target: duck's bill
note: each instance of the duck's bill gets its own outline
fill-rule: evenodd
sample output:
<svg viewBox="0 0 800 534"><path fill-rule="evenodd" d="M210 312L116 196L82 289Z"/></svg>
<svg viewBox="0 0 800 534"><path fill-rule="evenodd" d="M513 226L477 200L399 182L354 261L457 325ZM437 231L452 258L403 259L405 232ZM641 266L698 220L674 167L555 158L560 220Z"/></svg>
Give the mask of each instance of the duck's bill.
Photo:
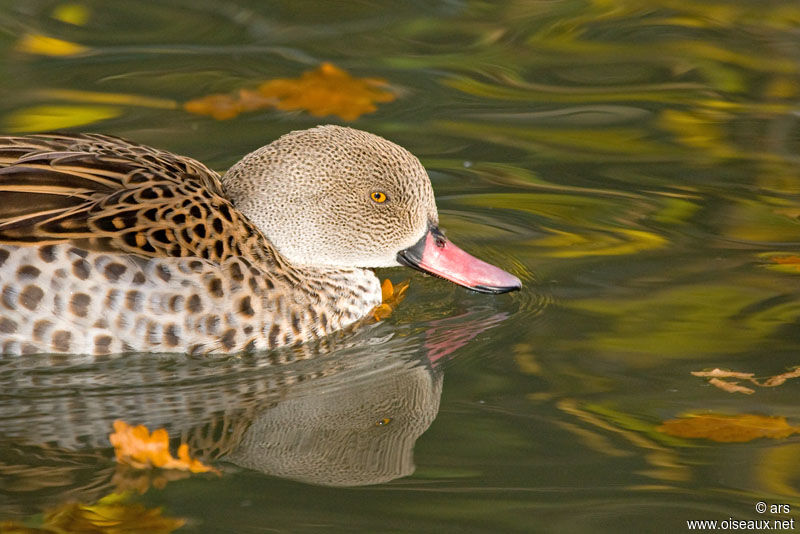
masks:
<svg viewBox="0 0 800 534"><path fill-rule="evenodd" d="M491 293L503 293L521 289L521 281L516 276L472 256L451 243L436 227L431 227L427 233L414 245L398 253L397 259L402 264L445 279L478 292Z"/></svg>

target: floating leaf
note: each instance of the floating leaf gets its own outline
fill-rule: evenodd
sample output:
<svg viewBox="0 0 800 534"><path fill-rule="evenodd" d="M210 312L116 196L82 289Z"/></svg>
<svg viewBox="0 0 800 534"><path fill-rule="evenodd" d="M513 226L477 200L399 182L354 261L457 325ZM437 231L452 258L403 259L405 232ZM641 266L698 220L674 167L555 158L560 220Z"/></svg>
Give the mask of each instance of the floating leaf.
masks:
<svg viewBox="0 0 800 534"><path fill-rule="evenodd" d="M70 56L82 54L87 52L91 49L76 43L35 33L31 33L22 36L16 45L16 50L22 52L35 55L52 56Z"/></svg>
<svg viewBox="0 0 800 534"><path fill-rule="evenodd" d="M190 458L187 444L181 444L178 449L178 458L174 458L169 451L169 439L167 431L162 428L154 430L151 434L145 426L141 425L133 427L118 419L114 424L114 432L108 437L114 447L117 461L138 469L158 468L167 469L176 469L198 473L211 471L220 474L217 470L204 464L200 460Z"/></svg>
<svg viewBox="0 0 800 534"><path fill-rule="evenodd" d="M789 425L784 417L774 417L748 414L738 415L708 415L691 415L677 419L668 420L658 427L658 430L669 435L683 438L706 439L718 442L745 442L760 438L782 439L799 432L800 428Z"/></svg>
<svg viewBox="0 0 800 534"><path fill-rule="evenodd" d="M385 80L374 78L354 78L347 72L329 63L323 63L319 68L305 73L298 79L278 79L267 82L259 87L259 92L266 96L273 96L281 100L277 108L287 110L305 110L318 117L336 115L346 120L354 120L363 114L372 112L376 110L375 102L387 102L395 100L395 95L384 89L388 84Z"/></svg>
<svg viewBox="0 0 800 534"><path fill-rule="evenodd" d="M377 110L375 103L392 101L397 97L391 92L384 89L389 85L385 80L376 78L354 78L348 72L329 63L324 63L316 69L303 73L300 78L270 80L260 85L257 90L241 89L237 94L212 94L184 103L184 109L191 113L211 116L219 120L231 119L244 112L274 107L283 110L304 110L317 117L335 115L347 120L354 120L363 114Z"/></svg>
<svg viewBox="0 0 800 534"><path fill-rule="evenodd" d="M739 386L738 383L725 381L718 378L711 378L708 383L728 392L733 393L753 394L755 390L744 386Z"/></svg>
<svg viewBox="0 0 800 534"><path fill-rule="evenodd" d="M121 108L101 105L43 105L21 109L10 114L6 119L7 129L12 132L37 132L55 130L90 124L116 117L122 113Z"/></svg>
<svg viewBox="0 0 800 534"><path fill-rule="evenodd" d="M701 371L691 372L692 375L705 378L709 378L709 384L728 392L750 394L755 393L753 389L738 385L738 380L745 380L758 387L775 387L781 385L789 379L800 377L800 366L793 370L770 377L761 381L754 377L754 373L746 373L731 371L727 371L716 368L711 371Z"/></svg>
<svg viewBox="0 0 800 534"><path fill-rule="evenodd" d="M380 321L389 317L399 304L405 298L405 294L410 284L409 279L401 282L394 286L389 279L385 279L381 286L382 296L382 303L373 310L373 316L376 321Z"/></svg>

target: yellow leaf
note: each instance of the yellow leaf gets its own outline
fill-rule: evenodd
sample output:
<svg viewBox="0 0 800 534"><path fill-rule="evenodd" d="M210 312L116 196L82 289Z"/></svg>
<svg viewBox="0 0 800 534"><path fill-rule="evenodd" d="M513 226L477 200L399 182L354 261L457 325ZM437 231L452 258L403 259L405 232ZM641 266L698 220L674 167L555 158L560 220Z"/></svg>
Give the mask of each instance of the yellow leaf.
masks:
<svg viewBox="0 0 800 534"><path fill-rule="evenodd" d="M667 420L656 429L669 435L683 438L706 439L719 442L745 442L760 438L782 439L800 431L800 427L790 426L784 417L774 417L748 414L738 415L691 415L678 419Z"/></svg>
<svg viewBox="0 0 800 534"><path fill-rule="evenodd" d="M11 113L6 119L6 128L12 132L37 132L55 130L90 124L119 116L122 112L121 108L101 105L42 105L22 109Z"/></svg>
<svg viewBox="0 0 800 534"><path fill-rule="evenodd" d="M211 116L219 120L234 118L243 112L274 107L284 110L304 110L317 117L335 115L347 120L353 120L364 114L377 110L375 103L392 101L397 97L391 92L384 89L389 85L385 80L374 78L354 78L347 72L329 63L324 63L316 69L305 72L299 78L270 80L260 85L257 91L242 89L236 95L214 94L192 100L184 104L184 109L191 113Z"/></svg>
<svg viewBox="0 0 800 534"><path fill-rule="evenodd" d="M54 56L70 56L82 54L88 52L89 48L76 43L35 33L30 33L22 36L16 45L16 50L22 52L35 55Z"/></svg>
<svg viewBox="0 0 800 534"><path fill-rule="evenodd" d="M178 450L178 459L174 458L169 451L169 439L167 431L163 428L154 430L151 434L145 426L141 425L133 427L118 419L114 424L114 433L110 434L109 439L114 448L117 461L138 469L158 468L167 469L176 469L198 473L211 471L220 474L217 470L204 464L198 460L190 458L187 444L182 444Z"/></svg>

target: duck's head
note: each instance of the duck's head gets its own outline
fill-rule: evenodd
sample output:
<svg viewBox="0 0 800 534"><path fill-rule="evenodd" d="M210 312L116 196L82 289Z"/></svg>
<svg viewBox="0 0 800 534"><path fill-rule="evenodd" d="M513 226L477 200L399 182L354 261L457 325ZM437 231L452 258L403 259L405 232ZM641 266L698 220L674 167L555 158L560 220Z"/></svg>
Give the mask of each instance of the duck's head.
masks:
<svg viewBox="0 0 800 534"><path fill-rule="evenodd" d="M370 268L406 265L446 279L477 291L503 292L519 289L521 284L517 277L471 256L451 243L438 229L438 216L433 191L427 173L417 158L401 147L378 136L350 128L328 125L290 133L246 156L226 173L222 180L225 191L236 207L256 225L287 260L295 265Z"/></svg>

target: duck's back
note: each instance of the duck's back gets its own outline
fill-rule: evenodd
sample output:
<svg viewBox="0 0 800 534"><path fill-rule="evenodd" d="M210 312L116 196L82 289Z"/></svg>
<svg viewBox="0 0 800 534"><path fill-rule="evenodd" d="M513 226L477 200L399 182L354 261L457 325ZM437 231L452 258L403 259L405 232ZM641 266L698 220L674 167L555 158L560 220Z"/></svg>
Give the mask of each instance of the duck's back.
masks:
<svg viewBox="0 0 800 534"><path fill-rule="evenodd" d="M285 263L258 229L224 197L218 174L195 160L109 136L86 134L0 137L0 355L47 352L104 354L130 351L223 352L276 347L321 335L353 320L360 312L358 299L340 290L364 274L357 270L334 273L300 272Z"/></svg>

